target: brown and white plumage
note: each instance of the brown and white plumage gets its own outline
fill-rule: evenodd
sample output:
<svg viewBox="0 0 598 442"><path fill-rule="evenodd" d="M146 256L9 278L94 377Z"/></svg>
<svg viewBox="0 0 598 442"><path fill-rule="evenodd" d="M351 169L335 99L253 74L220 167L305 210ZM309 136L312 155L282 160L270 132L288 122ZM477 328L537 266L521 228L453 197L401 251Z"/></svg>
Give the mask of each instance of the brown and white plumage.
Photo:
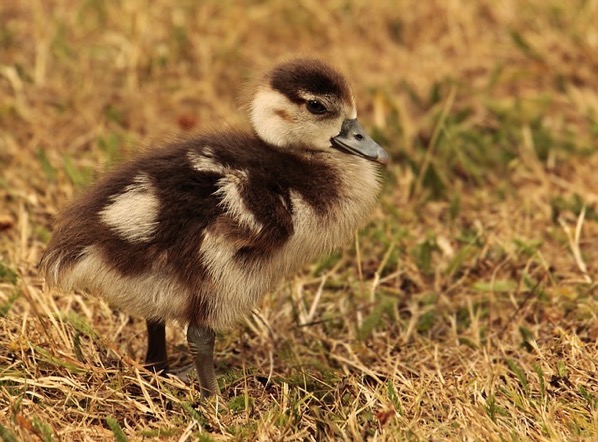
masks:
<svg viewBox="0 0 598 442"><path fill-rule="evenodd" d="M189 324L188 337L205 395L217 390L212 365L213 330L224 330L248 312L280 280L313 259L348 241L356 229L365 223L376 202L379 189L378 162L386 162L386 155L357 124L354 100L345 78L324 63L313 59L299 59L278 65L260 82L251 105L250 116L255 133L228 131L208 134L156 149L118 168L82 194L57 219L53 235L42 258L41 268L49 285L86 290L100 296L129 313L148 319L149 338L147 362L166 368L163 329L164 321L175 320Z"/></svg>

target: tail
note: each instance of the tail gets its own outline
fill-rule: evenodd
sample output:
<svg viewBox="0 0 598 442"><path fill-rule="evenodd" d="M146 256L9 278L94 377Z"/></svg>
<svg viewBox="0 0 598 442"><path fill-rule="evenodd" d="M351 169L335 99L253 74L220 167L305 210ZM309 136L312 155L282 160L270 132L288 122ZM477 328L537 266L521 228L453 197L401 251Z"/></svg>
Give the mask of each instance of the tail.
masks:
<svg viewBox="0 0 598 442"><path fill-rule="evenodd" d="M37 267L40 275L44 277L47 284L51 287L56 287L60 285L62 274L62 269L63 255L61 251L48 245L48 246L43 253Z"/></svg>

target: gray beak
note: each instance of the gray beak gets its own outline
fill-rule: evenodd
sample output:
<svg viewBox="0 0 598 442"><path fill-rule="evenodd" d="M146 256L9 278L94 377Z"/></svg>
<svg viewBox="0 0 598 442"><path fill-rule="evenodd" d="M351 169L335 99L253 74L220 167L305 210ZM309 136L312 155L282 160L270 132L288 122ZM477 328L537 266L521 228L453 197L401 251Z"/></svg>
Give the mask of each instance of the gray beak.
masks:
<svg viewBox="0 0 598 442"><path fill-rule="evenodd" d="M347 119L343 122L340 134L330 139L334 146L351 154L357 155L382 164L387 164L389 160L388 153L371 138L360 124L357 119Z"/></svg>

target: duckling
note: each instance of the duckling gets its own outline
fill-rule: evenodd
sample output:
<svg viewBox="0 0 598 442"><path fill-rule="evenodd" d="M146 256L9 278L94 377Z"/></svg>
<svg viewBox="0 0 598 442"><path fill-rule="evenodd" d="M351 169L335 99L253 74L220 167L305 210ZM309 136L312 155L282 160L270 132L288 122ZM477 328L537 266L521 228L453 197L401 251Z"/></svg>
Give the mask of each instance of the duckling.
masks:
<svg viewBox="0 0 598 442"><path fill-rule="evenodd" d="M168 370L164 323L171 320L187 325L187 342L197 371L202 397L218 393L213 357L215 333L227 329L246 314L284 278L308 262L350 240L355 231L366 222L376 203L380 188L380 165L388 162L387 152L374 142L358 122L354 97L346 78L320 59L303 58L282 62L266 74L258 84L249 108L253 133L236 130L209 133L151 150L112 171L68 205L56 219L53 235L41 257L40 268L48 284L66 290L77 289L96 294L124 311L146 319L148 337L145 364L157 371Z"/></svg>

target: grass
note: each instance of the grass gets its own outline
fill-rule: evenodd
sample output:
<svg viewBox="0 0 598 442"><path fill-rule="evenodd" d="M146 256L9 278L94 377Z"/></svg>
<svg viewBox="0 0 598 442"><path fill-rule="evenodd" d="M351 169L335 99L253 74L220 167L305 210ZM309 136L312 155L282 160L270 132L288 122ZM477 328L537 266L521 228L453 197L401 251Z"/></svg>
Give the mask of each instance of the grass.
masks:
<svg viewBox="0 0 598 442"><path fill-rule="evenodd" d="M242 5L235 2L62 0L0 5L0 436L4 440L464 440L589 440L598 438L598 92L597 1L367 1L290 2L271 0ZM84 294L48 292L37 274L36 263L51 233L51 222L58 209L102 172L147 146L181 133L230 124L248 125L236 105L240 84L273 60L294 53L319 53L346 71L354 84L362 121L393 156L378 210L352 245L308 267L266 297L257 313L217 340L217 365L223 396L202 402L196 385L152 377L140 367L145 341L143 324ZM171 365L188 362L181 327L168 327Z"/></svg>

